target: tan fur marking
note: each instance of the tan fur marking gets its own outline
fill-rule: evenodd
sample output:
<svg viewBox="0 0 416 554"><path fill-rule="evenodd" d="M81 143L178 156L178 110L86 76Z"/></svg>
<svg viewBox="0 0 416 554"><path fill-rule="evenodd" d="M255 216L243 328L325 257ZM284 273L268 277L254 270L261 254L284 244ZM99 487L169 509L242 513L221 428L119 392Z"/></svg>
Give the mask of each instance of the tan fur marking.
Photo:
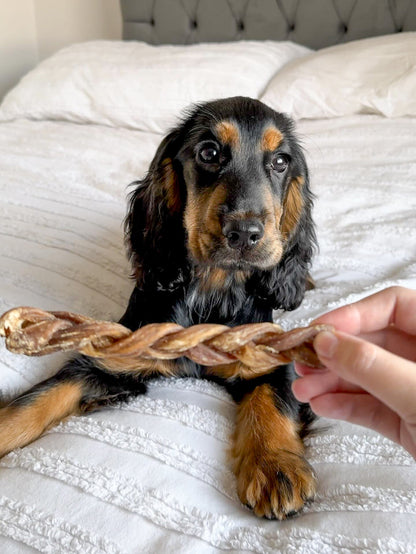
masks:
<svg viewBox="0 0 416 554"><path fill-rule="evenodd" d="M250 451L253 447L268 450L275 451L281 448L286 448L297 453L302 453L304 449L302 442L298 439L297 432L297 426L292 420L278 411L275 404L272 388L267 384L256 387L253 392L245 397L239 406L237 419L239 423L250 422L250 427L249 432L237 438L242 442L234 447L240 447L246 451ZM260 445L255 437L263 435L263 439Z"/></svg>
<svg viewBox="0 0 416 554"><path fill-rule="evenodd" d="M224 203L226 196L226 190L224 186L218 185L213 193L209 190L196 194L192 191L188 191L188 196L184 219L186 228L188 233L188 245L191 253L194 258L199 261L209 261L211 250L211 243L210 236L213 235L217 237L222 236L221 225L218 216L219 207Z"/></svg>
<svg viewBox="0 0 416 554"><path fill-rule="evenodd" d="M159 375L167 376L167 377L179 375L181 372L181 368L180 364L168 359L164 360L150 360L146 361L140 360L134 361L108 357L108 358L95 360L98 365L111 372L118 373L130 373L137 371L137 375L144 376Z"/></svg>
<svg viewBox="0 0 416 554"><path fill-rule="evenodd" d="M211 375L225 379L242 378L240 379L249 380L257 377L260 375L264 375L267 373L271 373L277 369L273 367L266 371L263 366L257 370L239 361L237 362L228 364L212 366L213 367L207 367L207 373Z"/></svg>
<svg viewBox="0 0 416 554"><path fill-rule="evenodd" d="M221 224L218 215L220 207L226 202L227 194L226 188L223 184L219 184L212 193L208 193L206 197L201 199L200 215L202 218L208 231L217 236L222 236L222 231Z"/></svg>
<svg viewBox="0 0 416 554"><path fill-rule="evenodd" d="M272 126L266 128L263 134L261 145L262 150L272 152L276 150L283 141L283 136L281 132L277 129Z"/></svg>
<svg viewBox="0 0 416 554"><path fill-rule="evenodd" d="M172 160L169 158L165 158L161 164L163 173L162 180L162 185L164 189L167 202L168 209L173 213L179 213L181 210L181 202L177 177L172 165Z"/></svg>
<svg viewBox="0 0 416 554"><path fill-rule="evenodd" d="M196 259L201 259L202 254L199 243L199 229L200 225L199 214L199 199L192 191L188 191L188 195L184 217L184 221L188 236L188 246L192 256Z"/></svg>
<svg viewBox="0 0 416 554"><path fill-rule="evenodd" d="M290 235L296 228L299 222L303 208L302 188L305 180L301 177L298 177L293 179L289 187L286 197L284 201L282 222L281 227L283 237L287 240Z"/></svg>
<svg viewBox="0 0 416 554"><path fill-rule="evenodd" d="M234 148L238 147L240 143L240 137L239 130L236 124L235 124L230 121L222 121L216 125L215 129L220 140L224 144L226 144Z"/></svg>
<svg viewBox="0 0 416 554"><path fill-rule="evenodd" d="M273 211L271 210L265 220L263 244L271 250L267 257L270 261L270 266L278 263L283 253L283 249L282 236L279 228L279 224L281 219L281 209L280 204L275 205L275 199L271 191L267 191L264 205L269 207L274 206Z"/></svg>
<svg viewBox="0 0 416 554"><path fill-rule="evenodd" d="M282 217L283 210L282 206L279 201L276 200L274 203L274 212L275 220L277 223L278 226L280 222Z"/></svg>
<svg viewBox="0 0 416 554"><path fill-rule="evenodd" d="M204 291L216 291L225 289L227 286L231 286L231 282L238 284L244 283L250 275L250 272L240 271L230 272L224 269L215 267L210 267L202 269L198 274L200 281L200 289Z"/></svg>
<svg viewBox="0 0 416 554"><path fill-rule="evenodd" d="M74 383L65 383L40 393L34 400L27 405L10 405L0 410L0 457L17 447L22 447L38 438L47 428L63 419L69 415L78 411L79 403L82 396L82 388L80 384Z"/></svg>
<svg viewBox="0 0 416 554"><path fill-rule="evenodd" d="M218 268L212 267L214 268L209 268L200 275L201 281L201 288L205 290L221 290L225 287L229 273L225 269Z"/></svg>
<svg viewBox="0 0 416 554"><path fill-rule="evenodd" d="M238 408L236 427L233 438L233 445L230 452L234 471L237 478L238 493L242 502L251 506L256 514L261 517L284 519L292 512L300 510L307 498L313 497L316 484L313 472L304 458L304 446L298 435L298 425L278 410L276 406L273 391L270 385L265 384L257 387L243 399Z"/></svg>

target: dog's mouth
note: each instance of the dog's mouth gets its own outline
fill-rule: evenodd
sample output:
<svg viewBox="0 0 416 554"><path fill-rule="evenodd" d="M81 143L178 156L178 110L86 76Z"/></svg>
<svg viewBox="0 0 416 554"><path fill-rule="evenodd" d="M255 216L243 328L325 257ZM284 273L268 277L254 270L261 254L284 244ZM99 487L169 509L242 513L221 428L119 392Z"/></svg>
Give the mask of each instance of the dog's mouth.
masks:
<svg viewBox="0 0 416 554"><path fill-rule="evenodd" d="M280 241L264 241L253 247L230 248L222 238L210 236L204 237L202 235L199 241L199 247L196 252L190 250L191 255L195 262L199 265L214 267L230 271L248 271L258 269L265 270L270 269L278 263L281 258L283 249Z"/></svg>
<svg viewBox="0 0 416 554"><path fill-rule="evenodd" d="M244 252L236 253L233 251L228 251L231 250L226 248L224 252L218 251L215 254L212 261L214 265L227 269L233 270L268 269L272 268L279 261L280 257L276 252L274 256L272 252L265 254L250 252Z"/></svg>

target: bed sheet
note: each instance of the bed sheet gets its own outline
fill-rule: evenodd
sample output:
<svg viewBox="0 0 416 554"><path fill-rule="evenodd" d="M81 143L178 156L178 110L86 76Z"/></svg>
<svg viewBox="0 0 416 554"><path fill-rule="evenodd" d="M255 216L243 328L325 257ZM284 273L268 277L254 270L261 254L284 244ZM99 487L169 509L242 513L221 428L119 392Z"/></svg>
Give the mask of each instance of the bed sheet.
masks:
<svg viewBox="0 0 416 554"><path fill-rule="evenodd" d="M44 552L203 553L219 552L344 552L416 553L416 469L413 459L397 445L369 431L347 424L323 421L329 429L308 440L308 456L319 477L318 498L297 517L283 522L259 520L239 503L226 457L235 409L227 394L214 384L192 379L154 381L147 395L121 407L86 416L69 419L26 448L12 452L0 461L0 551L4 553ZM122 221L125 213L127 184L143 175L162 136L155 134L100 126L22 119L0 125L0 313L17 305L76 311L103 319L119 319L133 287L123 245ZM276 313L276 320L286 328L306 324L318 314L394 284L416 287L416 119L387 119L371 115L299 122L298 133L305 149L316 199L315 215L320 249L314 260L312 275L316 283L299 309L288 314ZM66 356L59 354L40 359L13 356L0 346L1 391L6 395L15 394L54 373Z"/></svg>

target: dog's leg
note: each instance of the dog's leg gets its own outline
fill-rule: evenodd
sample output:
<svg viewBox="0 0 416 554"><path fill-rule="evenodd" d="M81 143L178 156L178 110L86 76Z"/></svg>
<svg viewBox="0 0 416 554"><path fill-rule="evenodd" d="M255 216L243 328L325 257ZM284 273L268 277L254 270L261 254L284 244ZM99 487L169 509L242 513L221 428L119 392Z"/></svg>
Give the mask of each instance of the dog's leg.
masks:
<svg viewBox="0 0 416 554"><path fill-rule="evenodd" d="M304 446L300 434L302 426L290 411L284 401L280 400L273 385L269 383L259 385L243 396L238 404L236 425L231 452L232 467L237 478L238 493L242 503L252 508L255 514L261 517L283 519L301 510L306 501L313 498L316 486L316 481L313 470L304 457Z"/></svg>
<svg viewBox="0 0 416 554"><path fill-rule="evenodd" d="M70 361L53 377L37 385L11 402L0 410L0 457L17 447L21 447L35 440L47 429L72 414L77 414L95 410L116 403L145 392L146 386L139 376L119 373L115 375L107 372L95 366L91 358L81 356Z"/></svg>
<svg viewBox="0 0 416 554"><path fill-rule="evenodd" d="M81 383L66 381L52 383L44 382L44 389L33 389L0 410L0 457L6 454L15 448L23 446L38 438L46 429L77 410L82 396L82 388Z"/></svg>

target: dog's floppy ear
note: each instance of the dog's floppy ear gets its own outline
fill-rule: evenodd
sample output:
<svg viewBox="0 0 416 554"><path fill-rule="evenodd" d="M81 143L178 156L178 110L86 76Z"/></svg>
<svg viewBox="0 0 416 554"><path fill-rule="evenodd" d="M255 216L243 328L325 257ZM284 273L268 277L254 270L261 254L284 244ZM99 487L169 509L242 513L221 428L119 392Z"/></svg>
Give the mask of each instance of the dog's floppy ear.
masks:
<svg viewBox="0 0 416 554"><path fill-rule="evenodd" d="M279 263L272 270L258 272L251 281L254 294L261 298L275 309L293 310L299 306L303 299L305 291L310 283L308 273L316 244L316 237L311 213L313 202L313 197L310 187L307 167L302 151L298 149L294 158L294 170L288 184L283 200L280 227L284 245L283 255Z"/></svg>
<svg viewBox="0 0 416 554"><path fill-rule="evenodd" d="M183 267L186 257L186 252L184 230L182 221L185 190L180 162L175 158L181 144L181 131L179 127L168 134L161 143L150 165L149 171L143 180L132 183L136 187L130 195L127 216L125 222L125 233L128 250L137 284L141 288L150 288L160 290L173 290L183 280Z"/></svg>

